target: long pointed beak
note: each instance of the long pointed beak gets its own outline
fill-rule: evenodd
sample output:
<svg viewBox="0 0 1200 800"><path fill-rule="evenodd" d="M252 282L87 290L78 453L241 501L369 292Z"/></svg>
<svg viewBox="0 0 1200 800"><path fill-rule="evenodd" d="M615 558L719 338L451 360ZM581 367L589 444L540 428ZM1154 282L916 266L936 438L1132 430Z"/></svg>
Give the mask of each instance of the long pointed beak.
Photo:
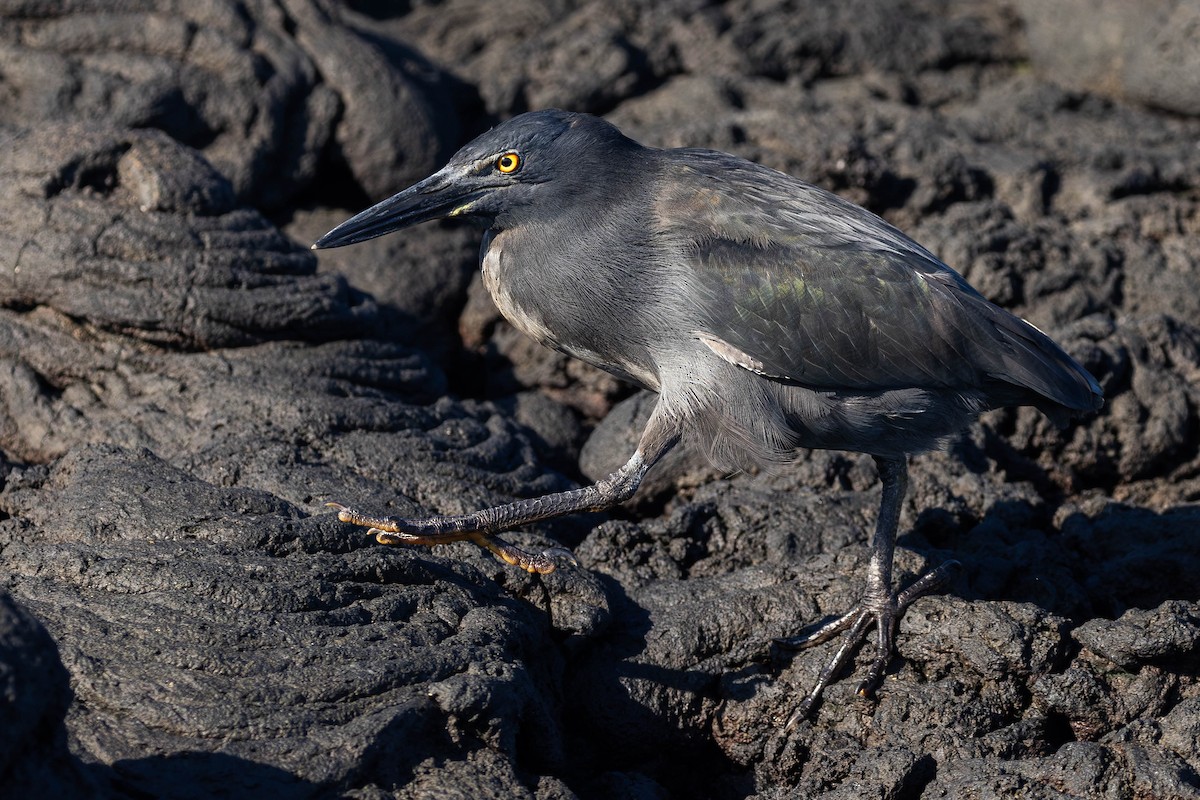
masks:
<svg viewBox="0 0 1200 800"><path fill-rule="evenodd" d="M426 221L466 213L471 205L484 192L477 188L468 188L457 185L444 169L428 178L373 206L342 223L320 238L312 245L312 249L325 249L344 246L364 241Z"/></svg>

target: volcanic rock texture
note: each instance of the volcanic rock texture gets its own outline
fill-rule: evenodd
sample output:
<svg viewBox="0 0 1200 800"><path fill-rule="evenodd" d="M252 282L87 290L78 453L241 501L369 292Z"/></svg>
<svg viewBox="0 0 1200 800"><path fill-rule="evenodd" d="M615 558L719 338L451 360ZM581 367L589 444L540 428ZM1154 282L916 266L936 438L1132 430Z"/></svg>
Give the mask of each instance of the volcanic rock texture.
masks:
<svg viewBox="0 0 1200 800"><path fill-rule="evenodd" d="M1196 6L1183 0L1033 2L818 0L324 2L320 0L0 0L0 796L100 798L1185 798L1200 797L1200 138ZM381 547L324 509L330 499L389 514L455 513L576 485L624 461L648 401L601 372L536 347L502 322L475 277L478 230L438 223L316 257L306 245L345 217L437 168L457 146L502 118L549 105L602 114L648 145L723 148L826 186L882 214L943 257L988 296L1051 333L1100 379L1109 402L1099 416L1059 432L1030 409L992 412L945 452L916 457L896 564L906 579L952 556L964 565L945 595L919 600L900 624L899 654L876 703L855 698L853 677L835 683L814 720L781 727L829 655L828 646L796 655L772 644L855 600L879 493L869 458L814 452L778 474L717 476L686 453L660 469L635 504L608 515L582 515L511 535L520 544L572 546L581 566L533 578L466 544L433 549Z"/></svg>

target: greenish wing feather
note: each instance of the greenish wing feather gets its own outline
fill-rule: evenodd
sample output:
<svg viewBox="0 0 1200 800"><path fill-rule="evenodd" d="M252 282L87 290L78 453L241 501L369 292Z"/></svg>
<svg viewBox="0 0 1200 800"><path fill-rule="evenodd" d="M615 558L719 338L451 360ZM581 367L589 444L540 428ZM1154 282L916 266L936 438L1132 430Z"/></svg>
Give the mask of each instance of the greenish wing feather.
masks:
<svg viewBox="0 0 1200 800"><path fill-rule="evenodd" d="M660 231L683 248L703 328L698 334L719 339L747 355L747 365L768 375L818 389L944 388L962 391L1005 383L1013 392L995 399L1037 402L1021 393L1027 389L1069 409L1090 410L1101 405L1101 391L1094 379L1057 345L1031 325L988 302L959 275L887 222L838 196L787 175L726 154L702 150L668 151L658 216Z"/></svg>
<svg viewBox="0 0 1200 800"><path fill-rule="evenodd" d="M916 269L898 253L857 249L847 245L825 247L753 243L714 238L696 244L693 261L694 278L701 295L702 319L707 331L760 362L765 374L819 389L964 388L979 385L982 377L976 358L978 340L987 334L964 308L962 280L935 262Z"/></svg>

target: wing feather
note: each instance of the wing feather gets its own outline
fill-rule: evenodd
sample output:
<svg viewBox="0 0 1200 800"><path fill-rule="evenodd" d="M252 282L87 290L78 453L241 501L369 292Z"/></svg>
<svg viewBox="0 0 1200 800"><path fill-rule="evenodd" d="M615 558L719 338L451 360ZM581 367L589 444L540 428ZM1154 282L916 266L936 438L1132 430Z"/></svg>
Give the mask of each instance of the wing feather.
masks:
<svg viewBox="0 0 1200 800"><path fill-rule="evenodd" d="M1037 329L987 301L949 267L882 219L832 194L781 173L724 154L692 150L670 163L661 200L672 212L659 214L660 229L680 245L698 313L699 335L720 341L756 372L819 390L879 390L914 388L972 391L1000 382L1034 393L1028 403L1044 398L1077 410L1098 407L1099 389L1090 375Z"/></svg>

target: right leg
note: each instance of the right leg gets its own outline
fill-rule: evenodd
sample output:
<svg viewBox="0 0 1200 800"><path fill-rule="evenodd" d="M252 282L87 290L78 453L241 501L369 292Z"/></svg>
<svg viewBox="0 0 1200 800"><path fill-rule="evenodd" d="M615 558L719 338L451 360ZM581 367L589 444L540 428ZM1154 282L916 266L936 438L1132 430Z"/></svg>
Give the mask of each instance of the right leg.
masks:
<svg viewBox="0 0 1200 800"><path fill-rule="evenodd" d="M638 447L625 465L599 482L577 489L534 498L525 499L463 515L407 519L403 518L370 516L338 503L326 504L337 510L340 521L367 527L380 543L432 545L468 540L487 548L509 563L531 572L546 573L556 568L553 557L567 552L557 547L540 553L529 553L497 538L495 534L536 522L575 512L605 510L625 501L635 493L648 470L676 444L679 438L678 422L664 413L661 401L655 408L640 439Z"/></svg>

